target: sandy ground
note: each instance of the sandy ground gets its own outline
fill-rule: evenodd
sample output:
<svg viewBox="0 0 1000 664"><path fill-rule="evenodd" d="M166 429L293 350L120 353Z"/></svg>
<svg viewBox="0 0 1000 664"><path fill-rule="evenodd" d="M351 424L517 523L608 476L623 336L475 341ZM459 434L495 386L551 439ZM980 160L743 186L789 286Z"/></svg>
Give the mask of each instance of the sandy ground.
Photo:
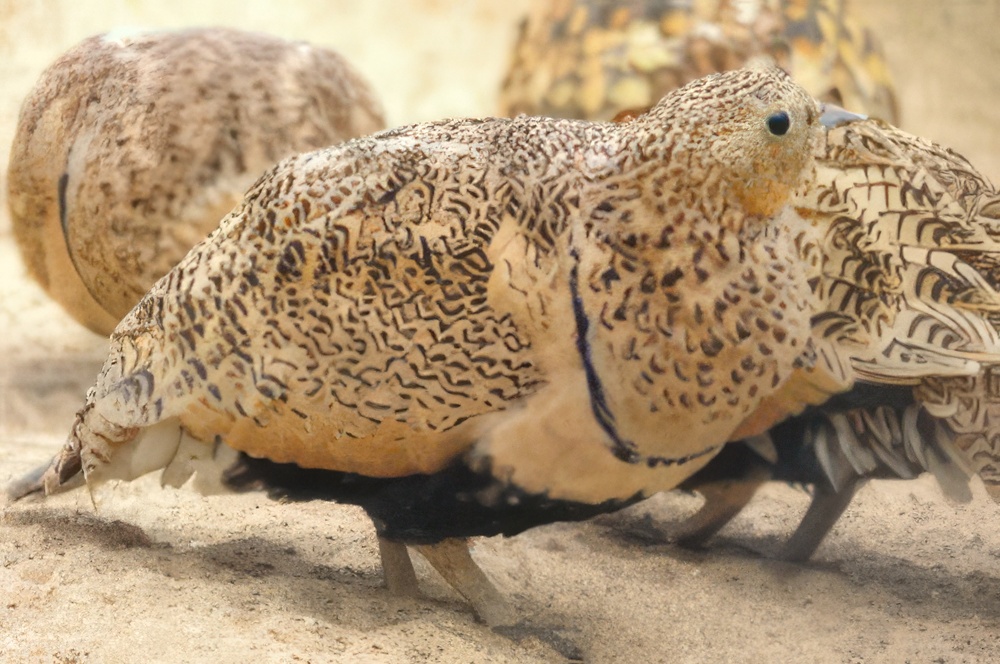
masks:
<svg viewBox="0 0 1000 664"><path fill-rule="evenodd" d="M997 596L1000 535L992 525L998 513L978 484L972 504L955 507L944 500L931 480L873 483L863 489L811 564L793 565L769 559L806 509L808 495L785 485L770 485L706 552L689 552L666 542L671 528L698 506L698 499L681 495L658 496L629 510L584 524L560 524L536 529L515 538L479 540L473 555L533 625L558 632L590 662L991 662L1000 660L1000 600ZM36 504L19 504L0 511L0 662L45 662L549 662L563 659L554 649L533 638L515 644L476 622L466 607L425 563L417 567L428 601L398 600L382 588L374 531L359 508L320 503L278 505L259 495L203 497L186 490L161 489L152 477L139 482L102 488L93 499L84 490ZM0 243L0 315L5 333L2 340L0 482L7 482L45 459L56 448L101 360L105 342L75 328L45 296L18 278L19 264L10 243Z"/></svg>
<svg viewBox="0 0 1000 664"><path fill-rule="evenodd" d="M804 512L809 496L794 487L770 485L706 552L690 552L668 543L667 535L700 501L694 497L667 494L594 522L540 527L515 538L479 540L473 555L533 625L559 632L588 662L1000 662L1000 533L994 526L999 512L978 485L971 505L950 505L929 479L906 482L873 482L864 488L810 564L793 566L770 558ZM85 491L0 511L0 662L549 662L563 658L536 638L515 643L476 623L466 605L420 560L418 570L428 601L395 600L382 588L374 532L360 509L328 504L279 505L257 495L204 498L185 490L162 489L151 479L102 489L93 500ZM891 62L904 89L904 125L960 148L995 179L999 173L997 44L988 41L1000 17L1000 3L885 0L867 8L876 21L899 21L885 36ZM106 342L80 329L27 280L8 235L0 235L0 484L46 460L58 446L103 358ZM43 9L60 9L58 0L0 3L0 15L19 19L0 27L0 53L33 54L29 63L5 60L4 103L23 86L25 71L37 70L76 39L74 21L48 18ZM12 44L17 29L51 20L56 41ZM461 112L485 101L497 75L495 60ZM406 98L390 95L394 121L408 121ZM0 153L10 144L9 127L0 116ZM109 5L126 13L150 4L137 1ZM426 1L427 11L440 11L449 3Z"/></svg>

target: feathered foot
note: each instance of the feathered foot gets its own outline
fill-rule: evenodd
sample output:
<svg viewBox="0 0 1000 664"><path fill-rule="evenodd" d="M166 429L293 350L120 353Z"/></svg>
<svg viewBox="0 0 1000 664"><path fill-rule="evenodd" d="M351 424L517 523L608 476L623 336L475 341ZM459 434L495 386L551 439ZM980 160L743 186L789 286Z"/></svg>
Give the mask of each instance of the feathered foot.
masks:
<svg viewBox="0 0 1000 664"><path fill-rule="evenodd" d="M414 545L415 549L420 552L451 586L469 602L478 618L489 626L497 633L516 642L531 638L536 639L549 646L569 661L583 661L583 653L571 638L552 628L534 625L518 618L514 609L500 593L471 557L467 541L463 539L452 538L430 545ZM391 578L388 568L385 573L388 586ZM397 571L393 575L405 576ZM383 555L383 566L386 559Z"/></svg>
<svg viewBox="0 0 1000 664"><path fill-rule="evenodd" d="M386 586L392 594L400 596L417 597L419 592L417 579L406 545L402 543L386 539L379 536L378 541L384 579Z"/></svg>

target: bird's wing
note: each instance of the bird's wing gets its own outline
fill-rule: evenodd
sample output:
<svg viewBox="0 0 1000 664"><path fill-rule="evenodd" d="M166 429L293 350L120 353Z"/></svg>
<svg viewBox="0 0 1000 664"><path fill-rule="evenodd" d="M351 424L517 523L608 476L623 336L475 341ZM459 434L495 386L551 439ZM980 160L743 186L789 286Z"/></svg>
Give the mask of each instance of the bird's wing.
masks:
<svg viewBox="0 0 1000 664"><path fill-rule="evenodd" d="M1000 336L990 320L1000 306L1000 295L990 274L980 266L1000 259L1000 238L989 229L965 192L973 182L984 182L964 159L945 160L937 146L872 119L830 130L818 166L816 183L803 200L803 215L819 215L830 224L824 254L823 277L816 283L819 296L827 301L826 311L815 319L819 336L857 345L854 366L860 376L883 382L913 382L922 376L974 374L1000 350Z"/></svg>
<svg viewBox="0 0 1000 664"><path fill-rule="evenodd" d="M415 140L388 132L382 136L288 159L260 179L222 225L158 283L116 329L108 358L78 429L75 453L101 466L140 430L174 417L196 439L208 442L221 438L235 448L274 460L382 476L432 471L447 463L472 441L471 427L477 416L502 410L534 390L541 381L532 359L531 342L509 314L493 309L486 289L494 267L486 251L506 204L504 178L487 175L491 147L488 135L481 145L465 135L430 159ZM464 123L444 124L435 141L446 145L449 130L461 135Z"/></svg>

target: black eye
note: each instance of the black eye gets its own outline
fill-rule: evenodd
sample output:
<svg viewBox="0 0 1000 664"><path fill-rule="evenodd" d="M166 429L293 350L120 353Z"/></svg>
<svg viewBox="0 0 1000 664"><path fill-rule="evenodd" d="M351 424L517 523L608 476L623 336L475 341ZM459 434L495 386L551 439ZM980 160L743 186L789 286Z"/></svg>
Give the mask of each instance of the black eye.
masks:
<svg viewBox="0 0 1000 664"><path fill-rule="evenodd" d="M780 136L786 134L790 127L790 119L788 114L782 110L773 114L767 118L767 125L769 130L773 135Z"/></svg>

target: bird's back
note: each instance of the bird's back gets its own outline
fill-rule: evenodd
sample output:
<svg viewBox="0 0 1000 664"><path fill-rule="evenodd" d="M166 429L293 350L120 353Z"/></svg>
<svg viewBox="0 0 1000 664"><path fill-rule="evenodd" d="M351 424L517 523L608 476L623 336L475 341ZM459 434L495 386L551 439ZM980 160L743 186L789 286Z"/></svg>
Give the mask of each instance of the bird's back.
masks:
<svg viewBox="0 0 1000 664"><path fill-rule="evenodd" d="M221 28L100 35L84 40L53 63L43 74L23 105L8 174L14 234L31 275L79 321L106 335L160 276L166 273L238 203L247 187L268 167L293 153L316 149L383 128L381 106L365 80L340 54L330 50L261 34Z"/></svg>

